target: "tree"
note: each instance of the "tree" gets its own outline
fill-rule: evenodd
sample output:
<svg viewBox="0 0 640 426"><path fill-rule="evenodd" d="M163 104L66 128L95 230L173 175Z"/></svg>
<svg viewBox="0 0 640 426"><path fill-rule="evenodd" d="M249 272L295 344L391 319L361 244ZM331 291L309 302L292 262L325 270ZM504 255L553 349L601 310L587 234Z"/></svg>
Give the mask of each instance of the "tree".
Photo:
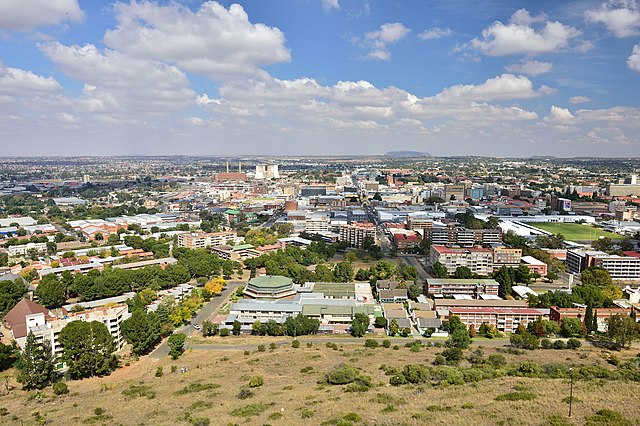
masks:
<svg viewBox="0 0 640 426"><path fill-rule="evenodd" d="M184 346L186 339L186 335L183 333L177 333L170 335L167 342L170 349L169 354L174 360L178 358L184 351Z"/></svg>
<svg viewBox="0 0 640 426"><path fill-rule="evenodd" d="M597 331L597 327L596 328L596 329L593 328L594 324L597 326L597 323L594 320L593 309L591 305L587 305L587 306L584 318L584 327L587 335L591 334L592 332Z"/></svg>
<svg viewBox="0 0 640 426"><path fill-rule="evenodd" d="M102 241L104 238L103 234L100 232L96 232L94 235L95 242L96 241Z"/></svg>
<svg viewBox="0 0 640 426"><path fill-rule="evenodd" d="M608 318L608 327L607 336L620 347L629 347L633 341L638 339L638 325L630 316L626 315L617 314Z"/></svg>
<svg viewBox="0 0 640 426"><path fill-rule="evenodd" d="M333 271L333 274L337 282L352 282L354 278L354 272L353 267L351 262L342 261L336 264Z"/></svg>
<svg viewBox="0 0 640 426"><path fill-rule="evenodd" d="M351 333L354 337L360 337L364 336L368 329L370 321L368 315L361 313L356 313L353 318L352 322Z"/></svg>
<svg viewBox="0 0 640 426"><path fill-rule="evenodd" d="M81 378L99 376L109 373L114 368L114 340L108 329L103 323L96 321L89 322L81 321L72 321L65 326L59 334L58 341L63 350L61 358L68 366L69 375L73 378Z"/></svg>
<svg viewBox="0 0 640 426"><path fill-rule="evenodd" d="M374 325L377 328L384 328L386 327L388 322L386 318L381 316L379 316L375 318Z"/></svg>
<svg viewBox="0 0 640 426"><path fill-rule="evenodd" d="M232 334L236 336L240 335L241 333L241 324L239 321L235 320L233 321L232 330Z"/></svg>
<svg viewBox="0 0 640 426"><path fill-rule="evenodd" d="M206 337L213 336L217 334L219 328L217 324L213 324L213 323L207 320L206 320L202 322L201 327L201 331L203 336Z"/></svg>
<svg viewBox="0 0 640 426"><path fill-rule="evenodd" d="M443 264L439 262L435 262L432 266L432 271L433 275L437 278L443 279L448 278L449 275L447 269Z"/></svg>
<svg viewBox="0 0 640 426"><path fill-rule="evenodd" d="M7 344L0 343L0 372L12 367L17 360L20 353L19 349L14 340L11 345Z"/></svg>
<svg viewBox="0 0 640 426"><path fill-rule="evenodd" d="M473 278L473 274L471 270L468 267L464 266L460 266L458 267L457 267L454 273L454 277L458 279L468 279Z"/></svg>
<svg viewBox="0 0 640 426"><path fill-rule="evenodd" d="M382 201L382 197L379 192L376 192L372 198L372 200L381 201Z"/></svg>
<svg viewBox="0 0 640 426"><path fill-rule="evenodd" d="M4 280L0 281L0 313L2 316L10 310L20 301L27 291L27 284L23 278L20 277L13 280Z"/></svg>
<svg viewBox="0 0 640 426"><path fill-rule="evenodd" d="M576 318L562 318L560 326L560 331L563 337L569 337L578 336L582 334L582 326L580 320Z"/></svg>
<svg viewBox="0 0 640 426"><path fill-rule="evenodd" d="M497 271L493 274L493 279L499 283L499 296L504 298L511 295L512 291L512 286L514 282L514 273L512 269L505 266L503 266Z"/></svg>
<svg viewBox="0 0 640 426"><path fill-rule="evenodd" d="M217 277L210 280L210 281L205 284L204 289L213 295L220 295L223 289L226 284L226 281L221 277Z"/></svg>
<svg viewBox="0 0 640 426"><path fill-rule="evenodd" d="M467 349L471 341L468 330L464 326L461 328L456 328L453 332L449 337L448 341L446 342L447 346L454 348Z"/></svg>
<svg viewBox="0 0 640 426"><path fill-rule="evenodd" d="M525 265L520 265L515 271L515 282L522 283L526 285L530 284L531 278L531 274L532 276L530 269Z"/></svg>
<svg viewBox="0 0 640 426"><path fill-rule="evenodd" d="M56 308L62 306L66 300L66 293L64 284L61 283L55 274L47 274L42 278L35 291L35 295L41 304L48 308Z"/></svg>
<svg viewBox="0 0 640 426"><path fill-rule="evenodd" d="M421 285L415 284L413 284L408 287L407 292L409 298L413 300L417 300L418 297L423 294L423 289Z"/></svg>
<svg viewBox="0 0 640 426"><path fill-rule="evenodd" d="M162 327L158 315L154 312L147 313L142 309L136 309L128 319L122 322L121 327L121 332L124 338L132 347L132 352L137 355L142 355L149 352L161 341Z"/></svg>
<svg viewBox="0 0 640 426"><path fill-rule="evenodd" d="M47 386L54 381L56 374L50 345L48 341L38 342L34 334L29 331L25 345L25 347L16 364L18 371L17 379L23 386L26 390L35 389L41 389Z"/></svg>
<svg viewBox="0 0 640 426"><path fill-rule="evenodd" d="M594 266L590 266L582 271L581 276L581 281L583 285L594 285L600 287L604 287L613 285L613 282L609 273L606 269L600 267Z"/></svg>
<svg viewBox="0 0 640 426"><path fill-rule="evenodd" d="M396 319L392 319L389 325L389 334L390 336L394 336L398 334L399 332L399 325Z"/></svg>
<svg viewBox="0 0 640 426"><path fill-rule="evenodd" d="M611 239L607 237L603 237L593 241L591 245L595 251L596 250L601 251L609 253L613 250L612 240Z"/></svg>

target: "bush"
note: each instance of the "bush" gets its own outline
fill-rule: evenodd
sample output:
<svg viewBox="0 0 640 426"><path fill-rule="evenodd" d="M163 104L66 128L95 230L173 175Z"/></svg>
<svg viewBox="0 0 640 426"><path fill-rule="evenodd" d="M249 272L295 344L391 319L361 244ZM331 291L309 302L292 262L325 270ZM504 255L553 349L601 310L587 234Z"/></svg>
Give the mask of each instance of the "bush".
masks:
<svg viewBox="0 0 640 426"><path fill-rule="evenodd" d="M407 382L415 384L421 384L426 383L430 380L431 376L429 369L427 366L415 364L410 364L405 366L403 370L403 374L407 381Z"/></svg>
<svg viewBox="0 0 640 426"><path fill-rule="evenodd" d="M347 364L341 364L325 375L326 381L330 384L337 385L341 385L351 383L360 375L357 369Z"/></svg>
<svg viewBox="0 0 640 426"><path fill-rule="evenodd" d="M445 365L447 362L445 357L439 354L434 358L433 365Z"/></svg>
<svg viewBox="0 0 640 426"><path fill-rule="evenodd" d="M583 345L582 344L579 339L571 338L567 340L567 348L570 349L575 350L581 347Z"/></svg>
<svg viewBox="0 0 640 426"><path fill-rule="evenodd" d="M59 396L61 395L68 394L69 392L68 387L66 383L61 381L60 381L53 383L53 390L54 394Z"/></svg>
<svg viewBox="0 0 640 426"><path fill-rule="evenodd" d="M266 346L264 344L260 344L259 346L258 344L257 350L260 352L265 352L266 350Z"/></svg>
<svg viewBox="0 0 640 426"><path fill-rule="evenodd" d="M248 384L250 388L253 388L261 386L264 384L264 381L262 377L260 376L255 376L251 377Z"/></svg>
<svg viewBox="0 0 640 426"><path fill-rule="evenodd" d="M384 341L383 339L382 346L385 348L390 348L391 346L391 342L387 339L385 339Z"/></svg>
<svg viewBox="0 0 640 426"><path fill-rule="evenodd" d="M300 347L300 341L298 340L293 340L292 343L292 347L297 349L298 348Z"/></svg>
<svg viewBox="0 0 640 426"><path fill-rule="evenodd" d="M552 342L547 338L543 338L540 343L542 348L545 349L551 349L552 347Z"/></svg>
<svg viewBox="0 0 640 426"><path fill-rule="evenodd" d="M512 392L500 395L495 398L496 401L511 401L532 400L538 397L536 394L528 392L521 391L519 392Z"/></svg>
<svg viewBox="0 0 640 426"><path fill-rule="evenodd" d="M496 369L498 369L503 367L507 364L506 360L504 356L500 354L493 354L488 357L488 361L491 366Z"/></svg>
<svg viewBox="0 0 640 426"><path fill-rule="evenodd" d="M560 340L557 340L553 342L553 349L562 350L566 349L566 345L564 341Z"/></svg>
<svg viewBox="0 0 640 426"><path fill-rule="evenodd" d="M389 381L390 384L396 386L402 385L407 383L407 381L405 377L401 372L400 374L392 375Z"/></svg>
<svg viewBox="0 0 640 426"><path fill-rule="evenodd" d="M163 368L162 366L158 366L155 373L155 377L162 377L163 375Z"/></svg>
<svg viewBox="0 0 640 426"><path fill-rule="evenodd" d="M433 380L437 383L443 384L444 383L452 385L459 385L464 384L464 376L462 372L458 369L454 367L436 367L432 369Z"/></svg>
<svg viewBox="0 0 640 426"><path fill-rule="evenodd" d="M373 339L366 339L364 345L365 347L370 348L376 348L378 347L378 343L377 340Z"/></svg>
<svg viewBox="0 0 640 426"><path fill-rule="evenodd" d="M631 426L632 422L625 418L623 415L616 411L608 409L601 409L592 416L587 418L586 426Z"/></svg>
<svg viewBox="0 0 640 426"><path fill-rule="evenodd" d="M462 358L463 352L461 348L457 347L452 347L444 350L441 354L446 360L448 364L457 365Z"/></svg>
<svg viewBox="0 0 640 426"><path fill-rule="evenodd" d="M270 343L269 347L271 351L272 350L275 350L277 347L278 346L274 343Z"/></svg>
<svg viewBox="0 0 640 426"><path fill-rule="evenodd" d="M225 328L222 328L219 333L220 336L222 337L226 337L230 335L229 329Z"/></svg>
<svg viewBox="0 0 640 426"><path fill-rule="evenodd" d="M253 391L250 390L246 388L241 388L237 396L237 398L243 400L251 397L254 395Z"/></svg>

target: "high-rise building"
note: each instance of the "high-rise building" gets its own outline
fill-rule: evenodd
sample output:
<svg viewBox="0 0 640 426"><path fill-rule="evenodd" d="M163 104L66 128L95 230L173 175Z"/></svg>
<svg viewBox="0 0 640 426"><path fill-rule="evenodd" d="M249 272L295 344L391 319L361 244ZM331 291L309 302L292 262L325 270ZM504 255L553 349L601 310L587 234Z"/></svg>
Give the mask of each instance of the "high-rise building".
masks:
<svg viewBox="0 0 640 426"><path fill-rule="evenodd" d="M363 223L353 223L340 225L339 231L339 241L347 242L351 246L361 248L365 238L369 237L373 239L374 243L376 242L376 226L370 223L365 222Z"/></svg>

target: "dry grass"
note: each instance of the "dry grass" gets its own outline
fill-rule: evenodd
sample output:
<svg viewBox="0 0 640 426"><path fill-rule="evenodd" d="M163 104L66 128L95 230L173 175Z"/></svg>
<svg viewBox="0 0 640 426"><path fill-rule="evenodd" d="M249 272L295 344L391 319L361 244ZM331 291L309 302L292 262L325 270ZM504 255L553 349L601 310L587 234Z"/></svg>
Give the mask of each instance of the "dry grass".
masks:
<svg viewBox="0 0 640 426"><path fill-rule="evenodd" d="M361 346L344 344L337 351L318 345L294 349L289 347L247 355L237 351L190 351L177 361L144 359L107 377L69 383L70 395L55 398L50 388L45 390L43 399L26 401L28 393L14 389L10 395L0 397L0 408L5 408L9 414L0 418L0 424L36 424L42 417L50 424L165 425L188 425L206 417L212 425L242 424L257 425L269 424L276 425L320 424L325 421L361 417L353 424L386 425L460 425L547 425L551 415L566 416L568 405L561 400L569 394L568 380L507 377L459 386L424 388L413 386L392 387L379 367L384 364L401 368L408 363L431 363L440 349L428 348L414 354L404 347L399 350L379 348L371 350ZM640 424L640 409L637 404L640 382L581 381L574 384L574 415L571 424L581 425L600 408L614 408L635 424ZM586 348L579 351L535 351L520 355L505 355L509 361L564 362L568 364L597 364L611 368L606 362L607 354L599 350ZM317 384L328 370L343 362L356 366L372 377L375 387L366 393L344 393L343 387ZM236 398L241 389L248 388L250 377L259 375L264 378L264 386L251 389L253 396L243 400ZM496 396L516 391L537 394L534 400L496 401ZM154 397L147 392L126 392L133 387L153 389ZM166 374L158 378L153 375L160 364ZM191 370L185 374L178 373L184 365ZM485 357L496 352L492 349L485 349ZM630 352L617 356L623 358L635 355ZM173 365L178 367L177 373L170 373ZM96 416L96 407L103 410Z"/></svg>

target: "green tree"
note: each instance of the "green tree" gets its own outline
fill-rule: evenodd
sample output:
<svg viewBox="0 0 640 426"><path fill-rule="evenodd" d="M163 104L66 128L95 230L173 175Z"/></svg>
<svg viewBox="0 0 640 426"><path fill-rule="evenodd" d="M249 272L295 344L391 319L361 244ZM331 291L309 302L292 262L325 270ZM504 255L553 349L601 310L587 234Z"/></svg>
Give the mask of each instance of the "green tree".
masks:
<svg viewBox="0 0 640 426"><path fill-rule="evenodd" d="M512 292L512 287L514 283L514 273L512 269L505 266L503 266L497 271L493 274L493 279L499 283L499 297L505 297L510 296Z"/></svg>
<svg viewBox="0 0 640 426"><path fill-rule="evenodd" d="M417 284L412 284L407 288L408 297L413 300L417 300L418 297L423 294L423 288L421 285Z"/></svg>
<svg viewBox="0 0 640 426"><path fill-rule="evenodd" d="M66 300L65 284L61 283L55 274L47 274L42 278L35 291L35 295L41 304L48 308L56 308L62 306Z"/></svg>
<svg viewBox="0 0 640 426"><path fill-rule="evenodd" d="M121 323L121 331L124 338L131 345L133 353L137 355L145 354L149 352L161 341L162 327L158 315L154 312L147 313L142 309L136 309L129 318Z"/></svg>
<svg viewBox="0 0 640 426"><path fill-rule="evenodd" d="M3 316L19 302L27 292L27 284L23 278L20 277L13 280L4 280L0 281L0 306L1 316Z"/></svg>
<svg viewBox="0 0 640 426"><path fill-rule="evenodd" d="M448 347L454 348L467 349L471 341L468 330L463 326L462 328L458 327L451 333L447 342L446 343Z"/></svg>
<svg viewBox="0 0 640 426"><path fill-rule="evenodd" d="M201 327L201 331L203 336L206 337L213 336L217 334L219 328L217 324L213 324L213 323L207 320L206 320L202 322Z"/></svg>
<svg viewBox="0 0 640 426"><path fill-rule="evenodd" d="M454 273L454 277L458 279L468 279L473 278L473 274L471 270L468 267L464 266L460 266L458 267L457 267Z"/></svg>
<svg viewBox="0 0 640 426"><path fill-rule="evenodd" d="M232 334L236 336L240 335L241 333L241 324L239 321L235 320L234 321L232 327Z"/></svg>
<svg viewBox="0 0 640 426"><path fill-rule="evenodd" d="M580 320L576 318L562 318L560 326L560 331L563 337L569 337L578 336L582 334L582 326Z"/></svg>
<svg viewBox="0 0 640 426"><path fill-rule="evenodd" d="M67 324L60 332L58 340L63 350L61 358L67 365L69 374L72 378L81 378L99 376L109 373L114 367L114 340L108 329L103 323L96 321L89 322L81 321L74 321Z"/></svg>
<svg viewBox="0 0 640 426"><path fill-rule="evenodd" d="M22 383L24 388L28 390L33 389L41 389L47 386L54 381L56 375L51 351L51 347L48 341L39 342L33 333L29 332L25 343L25 347L16 364L18 371L17 381Z"/></svg>
<svg viewBox="0 0 640 426"><path fill-rule="evenodd" d="M525 265L520 265L515 271L515 282L522 283L526 285L530 284L531 278L531 274L532 276L530 269Z"/></svg>
<svg viewBox="0 0 640 426"><path fill-rule="evenodd" d="M333 270L333 274L335 278L336 282L352 282L354 278L354 273L353 266L351 262L341 261L343 262L338 262L335 266Z"/></svg>
<svg viewBox="0 0 640 426"><path fill-rule="evenodd" d="M609 253L613 250L612 240L611 239L607 237L603 237L592 242L591 245L593 249Z"/></svg>
<svg viewBox="0 0 640 426"><path fill-rule="evenodd" d="M583 285L594 285L600 287L604 287L613 285L613 282L609 273L606 269L599 267L595 266L591 266L583 270L581 274L581 281Z"/></svg>
<svg viewBox="0 0 640 426"><path fill-rule="evenodd" d="M0 372L12 367L19 357L20 353L19 349L14 340L11 344L6 344L0 343Z"/></svg>
<svg viewBox="0 0 640 426"><path fill-rule="evenodd" d="M435 262L431 267L433 275L437 278L444 279L448 278L449 275L447 269L443 264L439 262Z"/></svg>
<svg viewBox="0 0 640 426"><path fill-rule="evenodd" d="M597 328L593 329L594 324L597 325L597 324L594 320L593 307L589 304L586 309L584 319L584 327L587 334L591 334L592 332L597 331Z"/></svg>
<svg viewBox="0 0 640 426"><path fill-rule="evenodd" d="M390 322L389 327L389 334L390 336L394 336L398 334L399 332L399 325L396 319L392 319Z"/></svg>
<svg viewBox="0 0 640 426"><path fill-rule="evenodd" d="M170 349L169 354L173 360L178 358L184 351L184 346L186 339L186 335L183 333L176 333L169 336L167 343Z"/></svg>
<svg viewBox="0 0 640 426"><path fill-rule="evenodd" d="M352 322L351 333L354 337L361 337L365 335L368 329L370 321L368 315L361 313L356 313L353 318Z"/></svg>
<svg viewBox="0 0 640 426"><path fill-rule="evenodd" d="M608 318L608 327L607 336L620 347L629 347L633 341L638 339L638 325L630 316L626 315L617 314Z"/></svg>

